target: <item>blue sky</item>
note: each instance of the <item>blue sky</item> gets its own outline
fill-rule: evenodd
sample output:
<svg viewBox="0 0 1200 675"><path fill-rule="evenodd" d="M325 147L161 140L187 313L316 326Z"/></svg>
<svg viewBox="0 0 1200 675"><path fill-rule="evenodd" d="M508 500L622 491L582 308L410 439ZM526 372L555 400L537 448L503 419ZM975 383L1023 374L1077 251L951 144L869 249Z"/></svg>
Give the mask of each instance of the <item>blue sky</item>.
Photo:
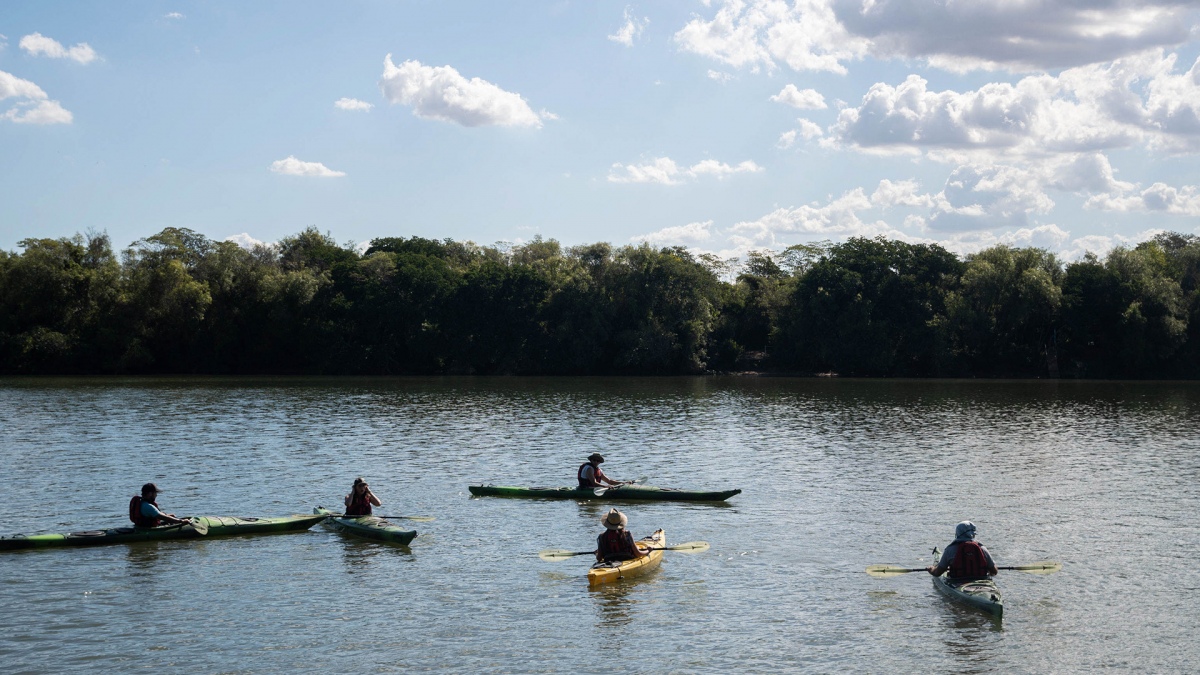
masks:
<svg viewBox="0 0 1200 675"><path fill-rule="evenodd" d="M1200 3L1195 2L879 0L572 2L69 2L5 0L0 15L0 249L16 250L21 239L106 230L118 248L170 226L192 228L214 239L271 242L313 225L344 243L398 235L517 244L539 235L570 245L600 241L683 246L728 257L805 242L880 235L969 253L997 243L1048 248L1069 259L1140 241L1164 229L1200 235Z"/></svg>

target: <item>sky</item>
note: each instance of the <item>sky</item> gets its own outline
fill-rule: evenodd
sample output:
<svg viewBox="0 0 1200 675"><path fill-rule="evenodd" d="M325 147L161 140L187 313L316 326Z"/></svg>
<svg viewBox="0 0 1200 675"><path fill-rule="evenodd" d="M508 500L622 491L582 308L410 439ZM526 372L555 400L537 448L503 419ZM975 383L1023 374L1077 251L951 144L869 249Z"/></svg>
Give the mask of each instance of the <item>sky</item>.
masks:
<svg viewBox="0 0 1200 675"><path fill-rule="evenodd" d="M168 227L187 227L219 241L273 242L313 226L341 243L361 245L375 237L420 237L516 245L539 236L569 245L592 243L678 245L728 258L797 244L875 236L943 246L964 255L998 244L1047 248L1068 260L1137 243L1165 230L1200 235L1200 1L1045 0L710 0L487 2L396 0L313 2L147 0L115 3L5 0L0 5L0 250L19 251L23 239L106 232L118 249Z"/></svg>

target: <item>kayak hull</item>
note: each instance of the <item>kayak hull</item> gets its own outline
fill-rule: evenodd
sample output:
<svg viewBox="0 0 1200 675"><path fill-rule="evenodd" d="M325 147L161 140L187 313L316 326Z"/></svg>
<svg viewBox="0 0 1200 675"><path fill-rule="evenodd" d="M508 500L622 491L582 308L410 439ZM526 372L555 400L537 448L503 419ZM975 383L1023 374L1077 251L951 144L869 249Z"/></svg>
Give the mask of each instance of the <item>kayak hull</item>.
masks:
<svg viewBox="0 0 1200 675"><path fill-rule="evenodd" d="M952 583L945 575L933 578L933 584L940 592L956 601L982 610L998 618L1003 618L1003 600L1000 590L993 580L987 579L957 583Z"/></svg>
<svg viewBox="0 0 1200 675"><path fill-rule="evenodd" d="M0 537L0 551L54 547L80 547L119 544L149 541L192 539L202 537L223 537L252 534L284 533L306 530L326 517L313 515L295 515L275 518L246 518L219 516L201 516L193 519L208 526L208 534L202 535L189 525L148 528L122 527L62 534L16 535L12 537Z"/></svg>
<svg viewBox="0 0 1200 675"><path fill-rule="evenodd" d="M658 568L661 562L663 554L663 550L651 550L647 556L633 560L616 563L597 563L588 571L587 576L590 587L595 587L623 579L637 577ZM661 529L638 541L639 548L661 548L666 546L665 531Z"/></svg>
<svg viewBox="0 0 1200 675"><path fill-rule="evenodd" d="M325 524L334 530L355 536L407 546L417 535L416 530L407 530L383 518L374 516L365 516L344 518L328 517L332 514L325 508L319 506L314 509L314 513L327 516Z"/></svg>
<svg viewBox="0 0 1200 675"><path fill-rule="evenodd" d="M610 488L597 497L593 488L563 487L525 487L485 485L469 486L470 493L475 496L489 496L527 498L593 500L600 499L611 501L724 501L733 496L742 493L740 489L721 491L691 491L640 485L632 485Z"/></svg>

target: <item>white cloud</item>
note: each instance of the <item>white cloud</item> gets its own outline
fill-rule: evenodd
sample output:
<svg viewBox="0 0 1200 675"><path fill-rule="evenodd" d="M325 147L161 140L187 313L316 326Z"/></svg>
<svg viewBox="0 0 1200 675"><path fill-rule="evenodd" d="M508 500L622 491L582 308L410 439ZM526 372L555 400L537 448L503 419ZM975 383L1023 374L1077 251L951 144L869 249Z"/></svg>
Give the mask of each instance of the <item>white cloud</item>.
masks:
<svg viewBox="0 0 1200 675"><path fill-rule="evenodd" d="M1185 186L1178 188L1158 182L1134 194L1125 195L1113 194L1102 194L1091 197L1085 204L1085 208L1121 212L1152 212L1195 217L1200 215L1200 189L1196 186Z"/></svg>
<svg viewBox="0 0 1200 675"><path fill-rule="evenodd" d="M384 71L379 83L384 96L390 102L411 106L416 116L450 122L469 127L493 125L507 126L542 127L542 117L535 113L519 94L506 91L493 84L478 78L466 79L450 66L430 67L412 59L396 66L389 53L385 58Z"/></svg>
<svg viewBox="0 0 1200 675"><path fill-rule="evenodd" d="M163 16L164 18L174 20L180 20L186 18L184 14L177 12L171 12Z"/></svg>
<svg viewBox="0 0 1200 675"><path fill-rule="evenodd" d="M807 140L819 137L823 134L822 128L812 121L801 118L797 120L799 127L798 131L801 137Z"/></svg>
<svg viewBox="0 0 1200 675"><path fill-rule="evenodd" d="M734 78L731 74L712 70L710 68L707 72L708 78L723 84L725 84Z"/></svg>
<svg viewBox="0 0 1200 675"><path fill-rule="evenodd" d="M9 109L0 115L0 119L18 123L41 124L67 124L72 122L72 114L61 106L58 101L49 100L47 94L33 82L20 78L0 70L0 100L11 98L24 99L18 101Z"/></svg>
<svg viewBox="0 0 1200 675"><path fill-rule="evenodd" d="M2 50L7 47L7 38L4 34L0 34L0 50Z"/></svg>
<svg viewBox="0 0 1200 675"><path fill-rule="evenodd" d="M800 0L790 3L779 0L721 0L711 18L694 17L674 35L681 49L733 66L772 69L783 63L793 69L845 73L847 62L869 56L881 59L922 59L936 67L957 72L979 69L1031 72L1106 62L1149 49L1179 45L1188 41L1197 17L1196 3L1177 0L1099 0L1088 2L931 3L925 0Z"/></svg>
<svg viewBox="0 0 1200 675"><path fill-rule="evenodd" d="M652 233L632 237L629 241L638 242L644 241L657 245L677 245L692 246L711 241L715 235L712 230L713 220L695 222L680 226L667 227Z"/></svg>
<svg viewBox="0 0 1200 675"><path fill-rule="evenodd" d="M879 82L871 87L858 106L843 108L830 131L831 146L848 146L869 153L929 153L935 160L960 162L985 155L994 161L1005 156L1033 158L1084 153L1139 146L1181 152L1200 152L1200 59L1186 73L1175 73L1176 56L1154 51L1119 60L1107 65L1068 69L1057 76L1043 75L1024 77L1014 84L992 83L969 92L929 91L926 80L914 74L897 86Z"/></svg>
<svg viewBox="0 0 1200 675"><path fill-rule="evenodd" d="M789 130L781 134L779 139L777 142L777 146L784 149L789 148L794 144L797 136L797 130Z"/></svg>
<svg viewBox="0 0 1200 675"><path fill-rule="evenodd" d="M1005 227L1025 227L1030 213L1048 213L1055 204L1042 189L1042 173L1009 166L960 166L952 172L940 194L935 197L934 211L928 222L930 230L955 231L993 229Z"/></svg>
<svg viewBox="0 0 1200 675"><path fill-rule="evenodd" d="M895 239L910 239L909 235L898 230L882 220L864 221L859 214L874 207L862 188L856 188L824 205L811 204L793 208L779 208L753 221L736 222L730 229L730 242L736 250L748 250L754 248L782 248L800 237L861 236L872 237L880 235Z"/></svg>
<svg viewBox="0 0 1200 675"><path fill-rule="evenodd" d="M616 183L652 183L668 185L682 184L687 179L693 179L707 175L712 175L722 179L737 173L755 173L765 170L753 161L748 160L732 166L712 159L704 160L686 168L680 168L674 161L667 157L659 157L649 163L624 165L617 163L613 164L608 176L608 181Z"/></svg>
<svg viewBox="0 0 1200 675"><path fill-rule="evenodd" d="M227 237L223 240L231 242L236 244L240 247L247 250L252 250L256 247L261 246L275 246L274 242L269 244L255 238L245 232Z"/></svg>
<svg viewBox="0 0 1200 675"><path fill-rule="evenodd" d="M53 39L36 32L22 37L18 46L32 56L45 56L51 58L65 58L73 60L81 64L87 64L97 59L99 55L86 43L80 43L66 49L62 44Z"/></svg>
<svg viewBox="0 0 1200 675"><path fill-rule="evenodd" d="M624 23L615 34L606 36L610 40L631 47L637 37L641 35L650 22L649 18L644 17L640 19L633 16L631 8L627 7L624 11Z"/></svg>
<svg viewBox="0 0 1200 675"><path fill-rule="evenodd" d="M769 97L771 101L783 103L799 109L826 109L827 105L822 95L814 89L799 90L794 84L789 83L776 95Z"/></svg>
<svg viewBox="0 0 1200 675"><path fill-rule="evenodd" d="M40 124L69 124L74 120L71 113L63 108L57 101L47 100L18 102L15 106L4 113L0 118L17 123Z"/></svg>
<svg viewBox="0 0 1200 675"><path fill-rule="evenodd" d="M935 202L931 195L919 193L919 183L914 180L906 180L893 182L884 178L869 198L872 205L885 208L895 206L932 208Z"/></svg>
<svg viewBox="0 0 1200 675"><path fill-rule="evenodd" d="M311 162L301 161L292 155L284 159L274 161L269 169L273 172L285 175L319 177L341 177L347 175L343 172L331 170L320 162Z"/></svg>
<svg viewBox="0 0 1200 675"><path fill-rule="evenodd" d="M343 110L354 111L370 111L375 105L358 99L344 97L334 102L335 107Z"/></svg>

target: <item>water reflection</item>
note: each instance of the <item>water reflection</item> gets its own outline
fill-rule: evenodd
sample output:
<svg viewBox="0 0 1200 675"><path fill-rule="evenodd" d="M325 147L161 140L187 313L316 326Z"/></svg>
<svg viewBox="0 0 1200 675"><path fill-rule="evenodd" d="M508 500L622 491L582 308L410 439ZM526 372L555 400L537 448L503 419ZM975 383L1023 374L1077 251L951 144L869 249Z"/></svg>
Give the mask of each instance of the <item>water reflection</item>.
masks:
<svg viewBox="0 0 1200 675"><path fill-rule="evenodd" d="M409 563L416 560L410 547L406 545L382 543L344 536L339 538L342 546L342 559L348 574L358 574L378 569L379 565L389 561L399 559Z"/></svg>
<svg viewBox="0 0 1200 675"><path fill-rule="evenodd" d="M161 560L160 545L156 542L128 544L126 558L129 570L128 575L135 578L150 577L161 571L159 567Z"/></svg>

